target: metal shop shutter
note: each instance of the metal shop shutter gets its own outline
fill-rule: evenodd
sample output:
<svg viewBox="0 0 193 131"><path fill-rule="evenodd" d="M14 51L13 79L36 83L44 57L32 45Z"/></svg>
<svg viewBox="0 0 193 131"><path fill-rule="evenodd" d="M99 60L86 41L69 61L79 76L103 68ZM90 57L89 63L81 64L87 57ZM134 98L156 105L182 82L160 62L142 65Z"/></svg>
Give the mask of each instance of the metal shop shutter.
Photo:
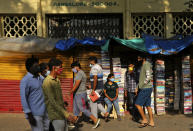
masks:
<svg viewBox="0 0 193 131"><path fill-rule="evenodd" d="M32 54L15 53L8 57L2 56L4 57L0 57L0 112L22 112L22 109L20 97L20 91L19 84L20 86L20 81L26 73L25 65L25 61L29 56L30 58ZM37 54L34 56L37 56L40 60L40 62L48 62L50 58L55 57L56 57L62 60L63 62L64 71L62 75L60 76L62 89L64 100L68 102L69 104L69 111L72 111L72 101L73 99L71 95L70 96L70 91L72 87L73 75L72 71L71 73L70 63L72 63L73 59L70 55L66 54L54 53L45 53L41 54Z"/></svg>

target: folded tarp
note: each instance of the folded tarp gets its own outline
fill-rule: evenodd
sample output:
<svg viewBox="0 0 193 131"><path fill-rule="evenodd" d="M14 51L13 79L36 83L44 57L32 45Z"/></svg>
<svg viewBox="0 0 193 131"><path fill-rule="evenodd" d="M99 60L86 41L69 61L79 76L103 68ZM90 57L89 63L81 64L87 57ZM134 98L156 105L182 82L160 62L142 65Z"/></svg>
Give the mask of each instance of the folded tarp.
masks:
<svg viewBox="0 0 193 131"><path fill-rule="evenodd" d="M164 39L162 38L149 35L143 34L142 37L144 39L146 48L148 52L148 53L153 54L158 54L169 55L176 54L186 48L192 44L193 40L193 35L184 37L181 35L175 36L171 38L167 39Z"/></svg>
<svg viewBox="0 0 193 131"><path fill-rule="evenodd" d="M101 47L102 50L104 51L108 51L109 43L110 45L111 40L115 40L116 42L125 46L129 48L143 52L147 52L146 48L144 44L144 40L140 38L136 38L128 40L121 39L114 37L110 37L109 41L108 39L106 43L106 44Z"/></svg>
<svg viewBox="0 0 193 131"><path fill-rule="evenodd" d="M102 46L106 43L106 40L99 40L92 38L85 38L82 40L77 39L75 38L71 38L67 40L60 40L56 43L56 47L54 48L61 50L61 51L65 51L70 49L74 47L79 44L86 45Z"/></svg>
<svg viewBox="0 0 193 131"><path fill-rule="evenodd" d="M18 52L25 53L40 53L52 51L55 47L55 45L58 40L59 39L43 38L36 36L22 36L24 37L12 38L0 38L0 51Z"/></svg>

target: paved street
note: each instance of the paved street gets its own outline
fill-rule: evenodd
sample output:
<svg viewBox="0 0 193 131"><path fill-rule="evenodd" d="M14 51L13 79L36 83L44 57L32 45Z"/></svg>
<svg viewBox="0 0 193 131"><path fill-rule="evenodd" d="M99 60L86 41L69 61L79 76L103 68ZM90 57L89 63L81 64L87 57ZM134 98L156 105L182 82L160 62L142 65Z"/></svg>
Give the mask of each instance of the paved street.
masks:
<svg viewBox="0 0 193 131"><path fill-rule="evenodd" d="M138 124L131 121L129 117L124 118L121 122L119 122L116 120L111 119L111 121L107 123L103 122L105 121L103 119L99 128L95 129L97 131L193 131L193 116L175 115L166 115L164 116L156 116L155 119L156 124L156 128L147 127L143 129L141 129L137 128ZM8 114L2 113L4 114L0 114L0 131L30 131L30 128L28 123L25 119L23 114ZM93 125L89 124L83 122L80 124L84 125L78 129L74 130L77 131L93 131L95 130L91 128L92 126Z"/></svg>

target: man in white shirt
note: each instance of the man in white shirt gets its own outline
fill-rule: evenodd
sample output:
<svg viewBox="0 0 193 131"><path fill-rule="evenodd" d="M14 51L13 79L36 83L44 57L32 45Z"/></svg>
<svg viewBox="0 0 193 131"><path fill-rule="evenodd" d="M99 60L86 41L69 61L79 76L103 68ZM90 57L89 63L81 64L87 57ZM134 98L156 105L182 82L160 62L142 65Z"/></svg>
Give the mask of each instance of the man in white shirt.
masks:
<svg viewBox="0 0 193 131"><path fill-rule="evenodd" d="M90 79L91 87L92 91L91 94L94 94L94 92L99 92L97 93L101 94L104 88L103 81L103 74L102 67L98 64L97 63L97 58L92 56L92 57L89 58L90 67L91 67L90 75ZM98 118L98 110L100 110L104 115L105 113L105 117L108 117L109 114L108 113L103 106L100 101L93 102L90 100L91 113L97 118Z"/></svg>

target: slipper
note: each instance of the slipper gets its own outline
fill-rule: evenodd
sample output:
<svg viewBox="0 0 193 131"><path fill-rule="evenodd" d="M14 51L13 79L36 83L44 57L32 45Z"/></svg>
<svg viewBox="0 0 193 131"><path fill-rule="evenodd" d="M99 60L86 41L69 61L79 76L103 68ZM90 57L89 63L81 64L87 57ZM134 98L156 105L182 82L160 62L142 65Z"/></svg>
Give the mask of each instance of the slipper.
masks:
<svg viewBox="0 0 193 131"><path fill-rule="evenodd" d="M153 128L155 128L155 125L153 125L153 126L149 124L147 125Z"/></svg>
<svg viewBox="0 0 193 131"><path fill-rule="evenodd" d="M143 128L149 125L149 123L141 123L139 127L139 128Z"/></svg>

